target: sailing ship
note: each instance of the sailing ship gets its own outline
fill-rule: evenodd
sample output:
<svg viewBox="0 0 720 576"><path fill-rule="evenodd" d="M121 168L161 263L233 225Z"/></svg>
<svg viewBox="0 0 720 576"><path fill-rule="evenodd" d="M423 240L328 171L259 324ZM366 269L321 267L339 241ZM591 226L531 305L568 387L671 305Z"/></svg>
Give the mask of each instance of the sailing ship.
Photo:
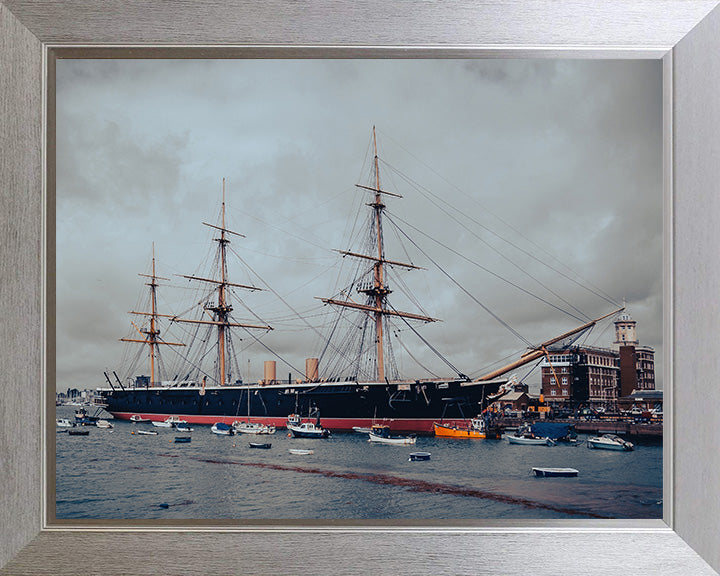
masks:
<svg viewBox="0 0 720 576"><path fill-rule="evenodd" d="M173 417L197 424L232 424L242 417L246 423L284 428L289 414L322 413L324 426L334 431L351 431L355 428L370 428L376 424L388 425L393 432L433 434L434 423L440 421L449 426L463 426L467 415L480 414L507 379L504 375L548 355L548 349L578 337L615 311L531 348L515 362L474 379L458 371L450 377L402 378L395 369L389 371L389 320L401 321L409 326L415 322L431 323L437 320L423 313L398 311L388 300L392 291L387 280L389 269L418 270L419 266L386 258L383 225L386 199L403 197L381 187L376 135L373 127L374 170L372 179L357 187L370 195L369 240L361 251L337 250L341 255L364 265L365 278L353 281L351 286L364 300L357 302L346 288L333 297L321 297L322 302L346 314L352 312L360 315L362 324L360 348L371 353L370 363L349 365L345 377L320 377L319 358L307 358L304 378L280 380L275 377L275 361L265 361L265 378L255 383L232 382L231 373L239 373L231 336L233 331L240 328L247 332L272 331L271 325L239 322L234 317L230 295L238 290L256 292L261 287L234 283L228 277L227 257L231 239L245 236L226 228L225 185L218 225L202 222L216 233L215 273L209 276L181 275L189 281L211 287L211 294L202 299L202 317L193 318L157 312L156 294L160 280L167 280L156 275L154 249L148 285L150 291L149 310L132 311L150 321L146 330L133 325L140 337L122 339L148 348L151 376L139 376L124 384L114 371L115 382L105 373L109 387L100 389L108 412L118 419L146 418L159 422ZM160 320L193 327L213 329L216 356L214 373L196 371L197 377L158 381L156 374L158 351L165 346L178 351L186 343L165 341L160 335ZM338 349L331 341L326 348ZM337 373L340 369L332 368L327 373Z"/></svg>

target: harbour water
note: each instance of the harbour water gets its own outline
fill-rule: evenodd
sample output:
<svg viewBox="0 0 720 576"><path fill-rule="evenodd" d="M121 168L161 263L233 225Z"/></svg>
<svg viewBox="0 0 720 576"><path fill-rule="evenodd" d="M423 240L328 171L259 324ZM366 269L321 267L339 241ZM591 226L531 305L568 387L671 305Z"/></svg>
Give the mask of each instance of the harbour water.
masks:
<svg viewBox="0 0 720 576"><path fill-rule="evenodd" d="M555 446L511 446L507 440L467 440L419 437L415 446L394 446L369 443L365 434L337 433L327 440L290 439L284 429L268 436L216 436L208 426L197 426L189 433L115 420L112 429L88 428L88 437L56 433L56 518L61 519L199 519L232 520L427 519L662 518L662 445L637 443L632 453L587 449L585 435L579 435L577 444L559 443ZM570 467L579 470L578 478L535 478L531 467ZM412 451L426 451L432 454L430 461L411 462L407 458ZM272 442L270 450L249 449L250 441ZM73 418L73 408L58 406L57 417ZM311 448L312 455L292 455L289 448ZM192 436L188 444L173 443L175 436ZM157 436L132 434L140 429L157 431Z"/></svg>

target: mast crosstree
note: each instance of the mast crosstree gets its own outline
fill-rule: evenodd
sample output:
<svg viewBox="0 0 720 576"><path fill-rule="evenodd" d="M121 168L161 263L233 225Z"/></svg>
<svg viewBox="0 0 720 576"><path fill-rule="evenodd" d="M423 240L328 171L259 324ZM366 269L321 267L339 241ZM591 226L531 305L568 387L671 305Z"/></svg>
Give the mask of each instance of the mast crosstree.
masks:
<svg viewBox="0 0 720 576"><path fill-rule="evenodd" d="M375 180L375 187L356 185L357 187L374 193L374 202L368 204L373 210L377 255L362 254L346 251L336 250L344 255L373 261L373 281L370 286L358 289L358 292L366 294L368 298L368 304L361 304L348 300L340 300L329 298L320 298L324 303L368 312L374 316L377 369L377 379L381 381L385 380L384 341L383 319L387 316L393 316L429 322L437 321L437 319L422 315L396 311L387 307L387 299L392 290L386 285L385 264L412 269L421 269L410 264L385 259L382 226L382 218L385 206L382 200L382 194L402 198L400 195L382 190L380 184L379 163L375 127L373 127L374 170Z"/></svg>
<svg viewBox="0 0 720 576"><path fill-rule="evenodd" d="M142 343L149 346L150 370L150 385L156 382L155 375L155 365L157 354L157 348L159 345L182 346L186 345L182 343L166 342L159 338L160 332L157 325L157 318L162 317L171 317L173 316L157 313L157 294L158 280L169 280L166 278L158 277L156 274L154 244L153 242L152 253L152 275L138 274L151 280L145 284L150 287L150 299L151 311L145 312L132 311L129 313L138 315L149 316L150 320L150 324L149 329L143 330L133 323L133 325L143 339L120 338L120 341L129 342Z"/></svg>
<svg viewBox="0 0 720 576"><path fill-rule="evenodd" d="M239 323L231 321L230 316L233 309L229 298L228 287L234 287L257 291L262 289L257 287L234 283L228 281L227 266L227 247L230 241L226 235L230 234L245 238L245 236L226 228L225 207L225 181L223 177L223 195L221 213L221 227L203 222L206 226L220 231L220 237L213 239L218 243L220 280L196 276L184 275L179 275L188 279L217 285L217 303L207 304L203 308L210 316L212 320L183 319L176 316L173 321L186 323L211 325L217 328L219 384L223 386L227 384L227 351L230 335L229 328L234 327L256 329L273 330L270 326Z"/></svg>

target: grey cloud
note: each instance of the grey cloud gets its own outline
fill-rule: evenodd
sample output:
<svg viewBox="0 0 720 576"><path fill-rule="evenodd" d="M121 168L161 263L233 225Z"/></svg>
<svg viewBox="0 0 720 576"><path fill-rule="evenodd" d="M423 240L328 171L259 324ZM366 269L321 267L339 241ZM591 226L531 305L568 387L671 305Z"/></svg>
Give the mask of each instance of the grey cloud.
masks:
<svg viewBox="0 0 720 576"><path fill-rule="evenodd" d="M617 301L626 297L643 341L661 350L661 70L659 62L568 61L108 61L64 62L58 69L58 311L59 371L65 379L76 375L86 387L102 384L102 368L117 364L121 350L117 342L130 325L127 314L143 284L135 274L146 268L154 240L162 274L192 273L208 251L212 236L199 222L212 222L219 210L222 177L226 178L229 226L247 235L232 247L298 311L317 315L324 309L314 296L329 296L336 287L335 248L346 249L354 211L367 202L355 187L368 149L372 124L378 125L380 155L400 172L383 167L383 181L399 187L404 199L388 203L388 210L517 283L544 292L477 239L482 237L588 314L606 313L611 306L454 213L454 220L438 216L437 207L402 181L410 175L434 194L434 204L446 202L546 261L552 253L569 276L582 275ZM523 347L416 251L410 255L428 269L402 277L418 292L428 313L444 320L423 329L457 365L470 372ZM575 322L420 237L417 242L478 298L535 342L571 327ZM269 293L242 296L260 315L278 323L279 328L262 339L297 366L320 348L316 334L292 319L292 314ZM268 352L252 345L246 353L258 369ZM412 246L389 245L401 261ZM441 362L427 358L435 371L448 371ZM83 320L102 327L84 334ZM245 277L253 275L238 265L233 272ZM600 345L609 345L611 334L606 332ZM410 305L398 291L398 305Z"/></svg>

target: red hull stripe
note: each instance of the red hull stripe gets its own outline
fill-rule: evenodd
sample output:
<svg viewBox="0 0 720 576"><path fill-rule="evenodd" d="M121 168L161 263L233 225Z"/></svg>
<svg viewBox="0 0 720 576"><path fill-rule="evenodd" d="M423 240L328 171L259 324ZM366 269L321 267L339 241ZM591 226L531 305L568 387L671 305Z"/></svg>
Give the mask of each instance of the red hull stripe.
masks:
<svg viewBox="0 0 720 576"><path fill-rule="evenodd" d="M326 418L322 417L321 422L324 427L332 431L352 431L353 427L363 427L368 428L375 424L388 425L392 431L402 432L433 433L433 423L439 421L434 419L378 419L374 420L370 418ZM137 414L143 418L161 422L171 416L176 417L189 423L211 425L217 422L221 422L230 425L235 421L248 421L247 417L238 416L234 417L228 416L169 414L146 413L112 412L114 417L121 420L129 420L131 416ZM286 426L287 419L276 417L249 417L250 422L257 422L282 428ZM442 423L449 425L465 426L464 420L446 420Z"/></svg>

